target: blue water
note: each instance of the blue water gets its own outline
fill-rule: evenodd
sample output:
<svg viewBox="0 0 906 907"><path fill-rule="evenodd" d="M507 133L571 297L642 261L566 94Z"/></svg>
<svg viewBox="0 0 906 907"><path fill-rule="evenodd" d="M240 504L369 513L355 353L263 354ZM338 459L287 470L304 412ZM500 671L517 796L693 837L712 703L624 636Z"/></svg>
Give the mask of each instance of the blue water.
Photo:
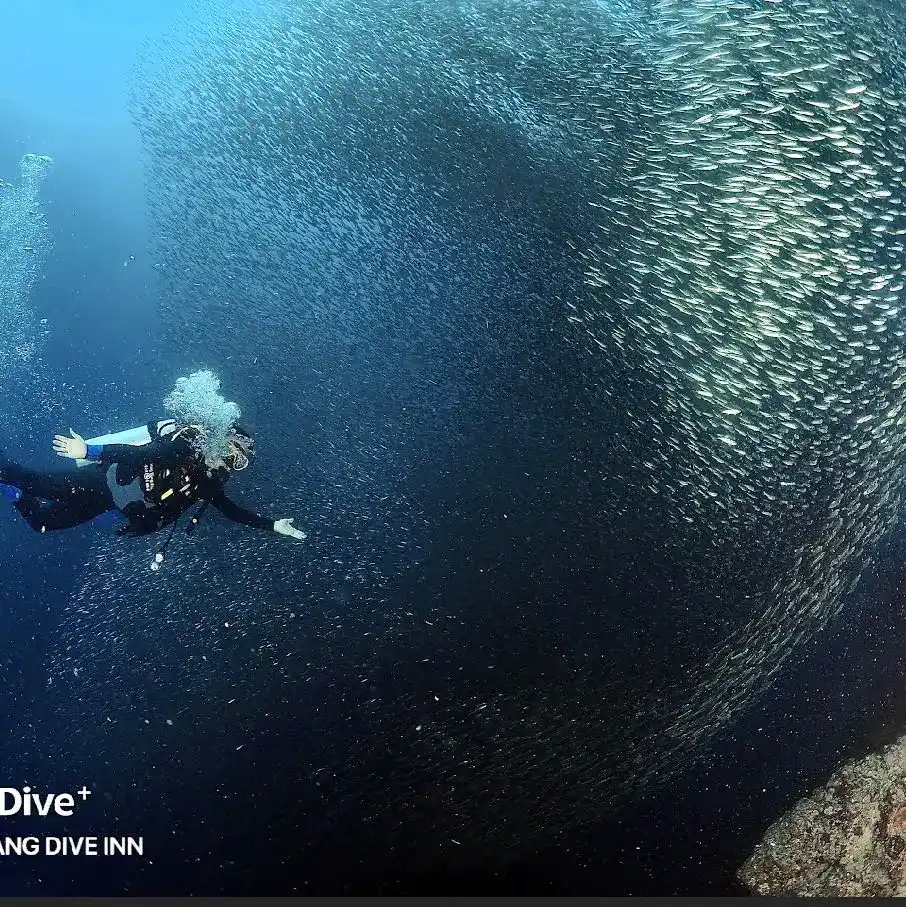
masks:
<svg viewBox="0 0 906 907"><path fill-rule="evenodd" d="M344 711L347 696L367 704L382 684L423 707L424 693L449 664L424 666L436 654L418 638L388 646L388 663L359 677L355 660L340 666L318 662L320 640L316 629L304 686L298 674L247 687L262 694L241 702L228 752L221 737L196 737L188 752L178 734L157 750L125 726L111 746L101 714L88 730L106 743L69 763L61 732L60 759L33 737L67 725L50 707L66 700L48 689L48 667L65 605L76 592L85 549L103 532L117 545L109 525L90 525L46 539L29 532L6 500L0 500L0 545L4 551L0 611L4 708L0 714L0 786L69 790L97 784L98 797L69 825L29 819L10 822L0 834L144 834L147 857L119 861L3 859L0 894L272 894L388 891L600 894L734 892L733 872L767 823L821 778L844 755L876 742L906 714L897 679L906 667L906 627L901 619L904 540L891 541L866 600L845 610L817 648L805 655L741 723L714 743L709 756L650 801L638 804L612 823L574 833L538 852L525 851L499 861L492 852L457 863L456 845L441 853L418 851L419 828L403 829L399 848L376 854L367 816L342 792L345 773L371 775L375 803L395 756L395 741L367 739L370 718ZM0 25L0 179L14 180L18 160L25 151L52 155L56 163L44 191L54 248L32 302L48 331L42 366L58 391L48 406L25 376L0 404L5 422L17 425L16 437L0 438L0 447L36 468L58 467L49 443L53 432L70 428L107 431L159 415L162 389L176 377L171 365L157 356L159 286L147 251L149 235L139 138L128 109L127 74L140 44L166 25L180 2L46 0L5 5ZM508 508L518 522L525 466L502 443L475 474L475 508L444 537L424 540L435 555L435 579L446 595L469 601L470 625L449 631L460 638L465 676L491 690L506 683L508 650L504 635L484 648L486 626L560 620L559 612L527 614L514 609L546 588L580 601L596 595L594 524L552 511L549 519L572 543L572 555L547 556L551 526L535 526L537 569L508 562L493 577L475 565L513 544L521 529L487 528L489 515ZM224 643L234 660L238 687L259 662L238 635ZM324 782L303 777L298 754L301 750L326 753ZM249 727L258 729L259 750L231 762ZM200 696L186 707L218 723L220 715ZM158 640L150 632L134 644L154 659ZM525 456L530 468L544 467L553 488L557 467ZM320 838L324 843L312 853L301 852L295 842ZM566 443L554 439L546 449L567 460ZM159 600L162 616L183 620ZM132 681L127 664L109 667ZM634 552L610 551L610 558L631 558ZM103 424L81 425L85 412ZM155 702L153 689L134 693ZM419 588L404 590L418 603ZM362 651L382 644L369 638ZM300 477L277 475L286 484Z"/></svg>
<svg viewBox="0 0 906 907"><path fill-rule="evenodd" d="M44 187L54 248L43 279L36 286L33 303L37 317L48 319L43 367L60 390L54 408L46 407L26 382L3 400L4 416L19 427L15 438L3 438L4 450L36 468L59 468L49 442L53 432L79 425L81 407L109 413L113 423L160 405L149 378L155 370L145 353L154 340L155 308L147 259L138 140L127 109L126 72L140 41L165 21L176 3L52 2L44 4L5 4L0 34L0 178L14 182L19 159L26 151L54 156L53 180ZM64 764L35 761L28 725L40 716L47 720L47 663L64 602L71 596L84 545L95 533L111 533L110 519L54 537L52 544L32 534L4 499L0 530L5 575L0 600L2 613L4 708L0 724L1 737L17 744L3 747L0 759L0 785L17 787L30 782L43 789L77 787L85 775ZM36 865L24 860L4 864L3 893L90 890L91 866ZM26 833L54 834L46 824L25 824ZM109 881L114 890L122 886L113 872ZM121 391L111 400L110 385Z"/></svg>

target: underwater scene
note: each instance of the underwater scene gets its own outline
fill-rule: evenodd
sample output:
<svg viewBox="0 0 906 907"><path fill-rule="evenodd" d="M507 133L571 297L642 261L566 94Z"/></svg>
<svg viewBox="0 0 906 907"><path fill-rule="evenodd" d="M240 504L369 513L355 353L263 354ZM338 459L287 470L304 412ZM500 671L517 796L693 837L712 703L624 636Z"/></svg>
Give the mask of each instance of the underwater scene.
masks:
<svg viewBox="0 0 906 907"><path fill-rule="evenodd" d="M906 895L906 4L899 0L355 0L53 0L5 2L0 37L0 525L5 581L1 584L0 895Z"/></svg>

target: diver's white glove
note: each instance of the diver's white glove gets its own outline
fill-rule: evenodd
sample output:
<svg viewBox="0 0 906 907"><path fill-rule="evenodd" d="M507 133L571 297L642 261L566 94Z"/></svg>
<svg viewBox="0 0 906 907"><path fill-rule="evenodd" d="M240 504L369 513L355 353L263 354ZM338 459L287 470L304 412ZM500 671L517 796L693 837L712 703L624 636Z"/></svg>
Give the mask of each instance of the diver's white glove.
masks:
<svg viewBox="0 0 906 907"><path fill-rule="evenodd" d="M302 540L307 539L307 533L302 530L294 528L291 524L294 522L293 518L285 518L274 521L273 530L278 533L295 539Z"/></svg>
<svg viewBox="0 0 906 907"><path fill-rule="evenodd" d="M57 454L63 457L74 459L84 459L87 455L87 445L83 437L70 428L71 437L67 437L62 435L55 435L53 441L53 447Z"/></svg>

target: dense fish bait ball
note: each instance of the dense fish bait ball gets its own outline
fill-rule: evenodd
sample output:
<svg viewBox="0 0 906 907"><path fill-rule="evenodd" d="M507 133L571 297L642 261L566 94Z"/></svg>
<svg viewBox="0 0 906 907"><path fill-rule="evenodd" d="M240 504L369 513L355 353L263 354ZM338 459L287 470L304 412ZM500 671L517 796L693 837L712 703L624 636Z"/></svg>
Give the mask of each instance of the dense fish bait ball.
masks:
<svg viewBox="0 0 906 907"><path fill-rule="evenodd" d="M691 535L734 541L741 553L762 540L757 583L748 590L759 609L701 668L699 680L672 700L675 717L664 716L670 738L692 743L731 718L764 684L796 643L812 634L839 608L880 539L896 519L902 502L906 373L901 312L904 282L904 86L900 53L903 25L868 7L791 1L769 4L697 2L656 4L657 39L647 53L672 100L657 110L647 143L627 160L627 179L616 194L610 184L600 186L625 229L615 243L603 217L601 243L584 252L589 281L620 302L575 314L593 342L630 358L662 394L662 410L639 419L638 432L652 439L637 477L670 502L673 518L687 523ZM660 758L639 760L642 775L660 775L671 756L663 749Z"/></svg>
<svg viewBox="0 0 906 907"><path fill-rule="evenodd" d="M622 506L601 515L616 531L648 501L695 554L680 592L664 605L664 617L682 626L683 596L705 589L718 603L724 642L709 650L707 627L683 626L682 659L661 666L644 651L637 677L613 677L605 664L565 682L517 683L484 699L439 704L434 721L408 737L387 796L398 819L428 810L443 835L458 823L513 839L591 822L614 804L679 770L766 685L795 646L809 639L838 611L902 504L904 471L903 216L906 127L902 20L877 4L671 0L641 4L488 2L427 5L402 2L206 4L196 19L148 49L136 77L135 114L148 155L150 203L174 349L211 347L258 361L247 380L293 372L297 362L339 362L383 376L401 404L395 435L377 417L356 457L324 457L320 479L336 464L337 513L354 513L358 494L373 513L409 447L425 434L444 452L445 426L460 413L466 426L492 370L461 370L457 342L502 308L516 333L521 327L510 296L487 292L504 268L514 295L546 274L541 303L563 310L559 337L572 346L602 401L600 426L626 454L609 480L631 482ZM408 337L430 353L417 370L403 371ZM338 413L368 419L368 399L356 412L336 382ZM375 525L390 540L405 509ZM378 608L385 593L378 584L368 593ZM273 555L244 554L250 568Z"/></svg>

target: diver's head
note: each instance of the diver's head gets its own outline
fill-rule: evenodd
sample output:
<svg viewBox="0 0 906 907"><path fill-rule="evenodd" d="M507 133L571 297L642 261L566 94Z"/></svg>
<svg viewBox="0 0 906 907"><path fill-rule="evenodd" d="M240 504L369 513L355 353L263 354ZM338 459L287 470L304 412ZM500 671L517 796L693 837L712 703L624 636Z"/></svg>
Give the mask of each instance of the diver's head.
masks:
<svg viewBox="0 0 906 907"><path fill-rule="evenodd" d="M237 424L233 424L227 437L228 451L224 457L224 463L231 472L238 472L247 468L254 459L254 441L247 431Z"/></svg>

